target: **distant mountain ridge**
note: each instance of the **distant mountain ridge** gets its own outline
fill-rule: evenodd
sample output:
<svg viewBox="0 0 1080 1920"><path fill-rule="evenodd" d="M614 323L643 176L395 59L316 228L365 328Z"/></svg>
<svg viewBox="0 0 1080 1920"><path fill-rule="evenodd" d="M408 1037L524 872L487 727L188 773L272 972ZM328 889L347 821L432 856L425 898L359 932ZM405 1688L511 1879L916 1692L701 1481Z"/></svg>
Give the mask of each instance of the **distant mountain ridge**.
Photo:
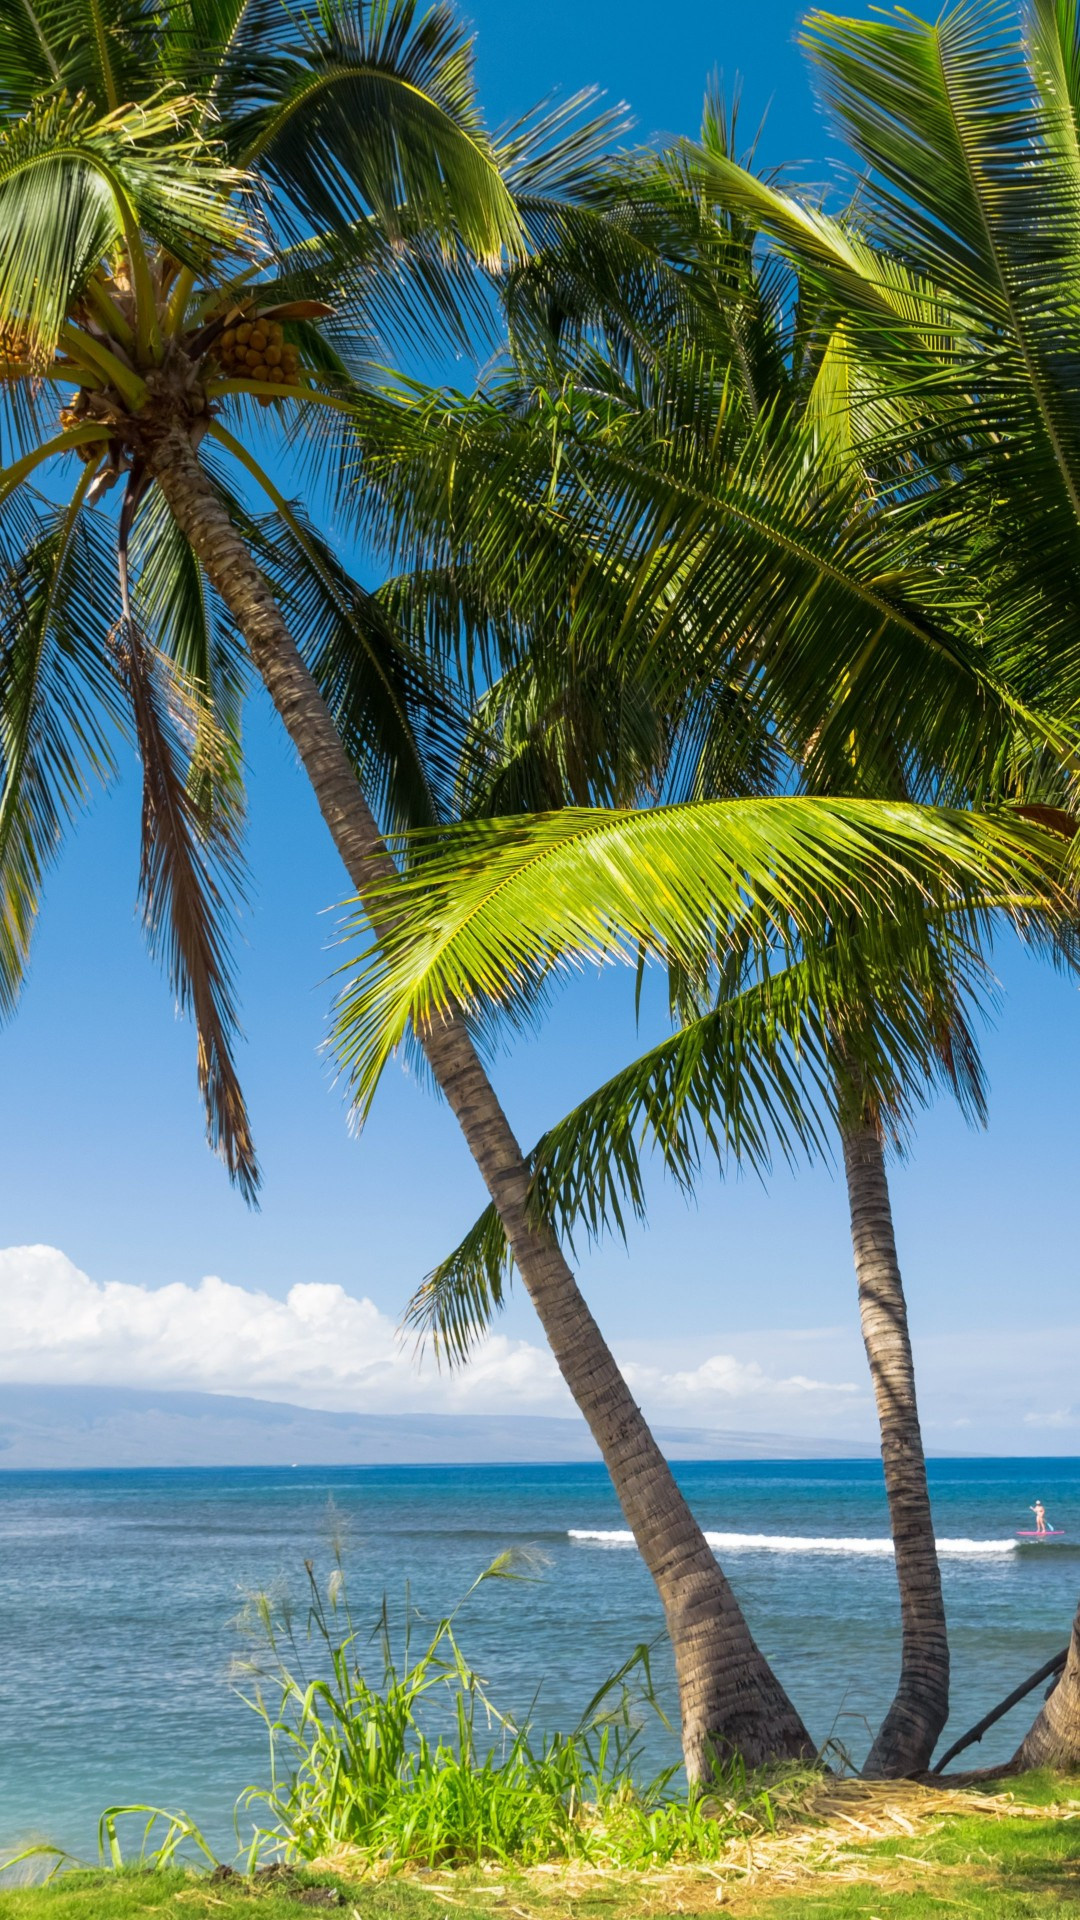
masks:
<svg viewBox="0 0 1080 1920"><path fill-rule="evenodd" d="M0 1384L0 1471L121 1467L427 1464L566 1462L596 1459L596 1447L580 1419L522 1415L369 1414L315 1410L280 1402L168 1389ZM739 1433L703 1428L657 1427L657 1437L670 1459L830 1459L874 1457L872 1444L769 1433Z"/></svg>

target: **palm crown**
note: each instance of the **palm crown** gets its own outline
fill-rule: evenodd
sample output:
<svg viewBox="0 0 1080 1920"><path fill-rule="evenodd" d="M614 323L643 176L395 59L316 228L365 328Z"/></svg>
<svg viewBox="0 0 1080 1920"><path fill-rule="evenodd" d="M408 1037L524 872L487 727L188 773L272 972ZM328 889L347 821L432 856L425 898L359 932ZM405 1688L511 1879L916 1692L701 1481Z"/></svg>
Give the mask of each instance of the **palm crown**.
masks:
<svg viewBox="0 0 1080 1920"><path fill-rule="evenodd" d="M561 965L593 957L667 961L675 1009L695 1016L565 1117L534 1150L529 1208L537 1225L595 1233L644 1207L643 1149L656 1145L677 1180L690 1187L705 1152L764 1163L771 1147L817 1146L824 1115L841 1123L865 1339L878 1405L905 1623L901 1684L867 1762L872 1772L925 1767L948 1710L948 1646L881 1143L937 1078L979 1113L984 1093L967 1013L982 976L983 915L938 909L919 878L884 914L900 955L877 940L881 901L852 891L853 850L814 865L816 914L798 900L796 845L783 846L784 891L740 927L746 894L762 894L749 841L757 824L774 853L814 802L719 803L743 782L864 795L848 821L900 825L897 797L999 793L1068 800L1072 758L1068 732L1022 711L1018 696L1069 709L1069 687L1032 671L1051 600L1029 559L1043 537L1007 543L1045 449L1038 404L1025 419L1000 300L985 331L929 257L941 235L911 202L932 187L939 219L954 177L935 174L932 126L889 209L914 246L869 244L857 219L831 223L735 165L715 114L698 149L644 164L595 219L574 218L555 245L516 276L510 308L527 381L509 379L502 409L467 403L439 419L453 473L439 521L430 442L423 470L409 450L411 423L372 430L399 530L414 491L443 540L421 610L443 634L455 628L439 597L498 641L555 627L564 644L510 669L485 701L508 751L487 784L499 807L519 796L625 798L635 811L576 813L467 829L455 863L444 839L416 892L416 916L401 914L344 1000L339 1037L362 1097L370 1097L387 1039L478 1000L525 1013ZM916 75L936 34L959 82L958 42L980 63L979 35L957 17L942 28L824 25L880 180L900 147L893 82ZM492 1206L415 1297L409 1318L459 1358L502 1300L514 1243ZM1008 164L999 136L986 251L1003 250ZM736 994L763 928L785 961ZM698 804L646 813L639 800L681 791ZM961 100L970 122L989 93L982 68ZM737 887L726 895L721 868L739 839ZM914 124L933 83L901 92ZM1041 246L1014 219L1011 240L1033 258ZM916 828L924 852L945 820L941 814ZM1000 467L1019 439L1016 485ZM1024 207L1027 148L1013 194ZM787 251L761 252L762 227Z"/></svg>
<svg viewBox="0 0 1080 1920"><path fill-rule="evenodd" d="M321 6L298 17L277 0L183 0L168 6L49 0L33 9L5 0L0 9L0 496L5 623L0 664L0 1004L10 1010L26 963L42 874L91 778L110 769L115 723L136 738L144 769L142 896L151 941L164 946L179 1001L194 1010L210 1136L250 1194L258 1175L230 1046L234 1021L226 937L241 818L238 703L243 676L232 623L178 521L166 474L205 440L218 453L217 496L283 597L328 697L348 709L348 745L355 758L373 755L394 797L424 818L427 780L409 718L417 677L384 621L272 478L299 443L316 486L333 483L342 443L325 423L342 420L382 328L461 328L477 303L476 268L521 245L523 225L474 106L469 44L444 6L419 15L412 0ZM239 496L253 482L270 512L255 518ZM98 503L119 480L115 515ZM256 435L254 400L273 414Z"/></svg>
<svg viewBox="0 0 1080 1920"><path fill-rule="evenodd" d="M483 705L503 750L467 797L475 812L617 795L628 808L470 826L449 858L445 837L414 881L412 916L395 888L379 956L345 996L339 1035L362 1097L370 1097L386 1042L463 1004L496 1003L519 1017L537 1005L558 965L593 957L666 960L681 1029L615 1076L543 1137L533 1155L530 1218L569 1241L644 1211L644 1151L656 1146L680 1185L692 1186L705 1153L765 1165L771 1148L817 1147L828 1116L842 1132L864 1332L877 1400L905 1623L901 1682L867 1764L876 1773L926 1767L948 1710L948 1646L882 1147L936 1080L980 1113L984 1094L969 1019L989 916L967 909L955 873L944 912L913 867L897 901L854 886L861 832L902 828L905 796L1024 789L1033 773L1066 794L1065 769L1039 765L1039 726L1002 681L1002 638L1025 605L962 509L941 458L955 393L932 444L922 410L874 353L862 355L844 310L761 246L745 207L723 204L732 140L714 111L699 148L645 161L513 278L510 309L520 359L498 404L443 408L445 479L409 455L409 422L380 462L398 528L417 490L416 532L439 528L443 547L419 595L420 611L444 635L465 617L510 657ZM459 1359L502 1301L515 1244L494 1204L415 1297L409 1319ZM801 833L823 792L864 796L824 812L856 834L802 864ZM923 856L946 821L941 813L909 820ZM747 202L779 196L739 170ZM801 796L730 801L755 787ZM686 796L691 805L642 810L655 797ZM524 662L512 657L516 633L533 642Z"/></svg>

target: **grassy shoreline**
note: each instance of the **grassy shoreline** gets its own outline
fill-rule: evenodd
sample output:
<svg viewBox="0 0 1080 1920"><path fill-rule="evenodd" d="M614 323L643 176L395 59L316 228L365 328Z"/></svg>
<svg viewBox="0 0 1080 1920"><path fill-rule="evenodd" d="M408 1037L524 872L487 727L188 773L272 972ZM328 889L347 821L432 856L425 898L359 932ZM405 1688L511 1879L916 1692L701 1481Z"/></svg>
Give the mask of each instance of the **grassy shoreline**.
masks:
<svg viewBox="0 0 1080 1920"><path fill-rule="evenodd" d="M748 1920L872 1920L930 1920L930 1916L971 1916L975 1920L1067 1920L1080 1904L1080 1779L1037 1773L973 1789L930 1789L906 1783L827 1782L772 1833L746 1834L732 1841L724 1857L702 1865L625 1871L574 1864L516 1869L402 1871L382 1877L350 1873L344 1859L300 1870L273 1867L250 1879L225 1871L199 1874L183 1870L63 1873L46 1886L0 1887L0 1920L208 1920L297 1920L316 1911L336 1911L347 1920L550 1920L649 1920L649 1916L737 1914Z"/></svg>

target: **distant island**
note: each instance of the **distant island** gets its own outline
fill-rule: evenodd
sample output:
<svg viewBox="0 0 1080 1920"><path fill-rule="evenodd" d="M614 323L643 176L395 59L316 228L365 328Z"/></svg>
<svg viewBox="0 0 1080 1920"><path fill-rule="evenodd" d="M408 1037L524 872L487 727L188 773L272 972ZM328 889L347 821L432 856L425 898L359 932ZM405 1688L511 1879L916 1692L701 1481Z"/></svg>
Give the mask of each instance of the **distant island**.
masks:
<svg viewBox="0 0 1080 1920"><path fill-rule="evenodd" d="M320 1465L580 1461L599 1457L583 1420L523 1415L389 1415L321 1411L278 1402L207 1393L100 1386L18 1385L0 1385L0 1471L120 1467ZM872 1444L774 1433L739 1433L699 1427L659 1427L656 1435L670 1459L828 1459L876 1457Z"/></svg>

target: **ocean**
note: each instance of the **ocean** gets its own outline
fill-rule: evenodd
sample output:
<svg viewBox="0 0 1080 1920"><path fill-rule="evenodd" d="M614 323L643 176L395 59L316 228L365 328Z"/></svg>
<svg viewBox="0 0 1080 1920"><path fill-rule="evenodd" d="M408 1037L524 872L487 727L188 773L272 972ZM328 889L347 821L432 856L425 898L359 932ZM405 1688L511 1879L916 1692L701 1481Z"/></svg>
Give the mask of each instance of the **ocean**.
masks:
<svg viewBox="0 0 1080 1920"><path fill-rule="evenodd" d="M99 1812L109 1804L134 1802L187 1810L225 1859L234 1856L233 1804L244 1787L267 1780L265 1735L230 1683L230 1661L243 1648L236 1618L248 1591L271 1588L303 1598L305 1559L328 1577L334 1536L341 1538L354 1613L373 1624L384 1593L399 1614L405 1599L428 1620L449 1610L496 1554L510 1547L534 1549L540 1560L529 1583L487 1583L464 1607L457 1625L462 1646L500 1708L549 1729L572 1727L601 1680L663 1629L659 1607L601 1465L174 1470L0 1473L0 1849L36 1836L92 1858ZM819 1741L837 1737L857 1761L891 1697L898 1660L898 1609L879 1464L834 1462L678 1464L677 1476L728 1572L755 1634ZM946 1738L955 1737L1066 1642L1080 1584L1080 1460L933 1460L929 1469L953 1649L953 1712ZM971 1755L972 1765L1006 1759L1035 1711L1037 1694L1006 1718ZM1013 1541L1037 1495L1068 1542L1026 1549ZM672 1741L658 1721L649 1728L647 1760L659 1766L675 1756ZM659 1696L673 1707L671 1662L662 1643L653 1662Z"/></svg>

